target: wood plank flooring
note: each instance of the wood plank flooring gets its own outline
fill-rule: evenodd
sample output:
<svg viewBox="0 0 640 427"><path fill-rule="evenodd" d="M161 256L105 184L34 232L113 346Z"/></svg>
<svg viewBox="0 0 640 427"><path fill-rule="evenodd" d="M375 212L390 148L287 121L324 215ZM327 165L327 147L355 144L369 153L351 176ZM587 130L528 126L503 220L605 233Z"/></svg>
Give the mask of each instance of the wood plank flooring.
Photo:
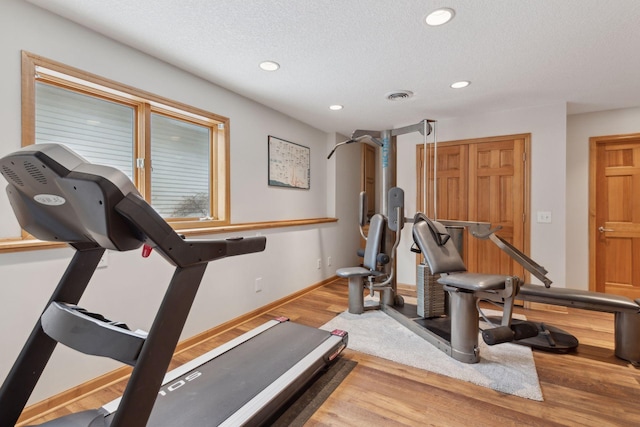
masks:
<svg viewBox="0 0 640 427"><path fill-rule="evenodd" d="M534 351L534 357L545 401L538 402L500 393L489 389L346 349L341 356L358 362L356 367L306 424L312 426L598 426L640 426L640 370L614 356L613 315L572 309L557 311L535 310L518 308L517 312L525 314L529 320L542 321L560 327L573 334L581 341L577 353L560 355ZM316 327L320 326L347 308L347 286L345 280L336 280L206 341L174 357L172 368L193 358L276 316L285 316L296 322ZM120 395L125 384L121 381L30 422L36 424L70 412L98 407Z"/></svg>

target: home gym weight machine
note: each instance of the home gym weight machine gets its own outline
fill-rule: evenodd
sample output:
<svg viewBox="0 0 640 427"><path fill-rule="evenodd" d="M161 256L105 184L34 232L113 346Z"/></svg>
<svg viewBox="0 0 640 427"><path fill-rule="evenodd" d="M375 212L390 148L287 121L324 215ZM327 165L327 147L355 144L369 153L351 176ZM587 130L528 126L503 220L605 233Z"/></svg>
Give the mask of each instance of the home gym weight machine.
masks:
<svg viewBox="0 0 640 427"><path fill-rule="evenodd" d="M427 255L430 237L437 233L450 234L450 230L467 227L473 237L490 240L544 284L525 284L515 277L500 290L493 289L488 293L467 281L473 276L458 276L456 281L451 274L439 279L449 297L448 316L428 318L423 307L406 307L402 298L397 292L395 272L395 252L399 242L399 234L405 221L403 214L404 196L402 190L395 187L395 136L418 131L424 136L425 176L427 160L427 137L433 129L433 158L437 160L437 143L435 133L435 120L424 120L417 124L398 129L382 131L355 131L350 140L337 144L335 148L346 143L359 142L367 138L382 148L381 158L382 180L382 213L373 216L369 225L369 236L365 237L362 228L366 223L366 194L360 193L360 230L366 242L362 266L340 269L336 274L349 279L349 312L362 313L365 309L362 293L363 285L372 291L380 291L380 304L370 308L380 308L396 320L446 353L463 362L472 363L479 361L477 346L477 329L478 312L472 302L482 298L502 304L504 308L500 326L483 331L483 337L488 344L511 341L543 350L565 353L578 345L577 339L559 328L541 323L536 324L535 332L531 322L510 321L513 299L613 313L615 328L615 356L630 362L635 366L640 366L640 298L634 301L622 296L565 288L551 288L546 269L494 233L500 228L492 229L490 224L486 223L439 220L448 230L434 231L434 226L418 215L413 227L414 240L430 267L431 263ZM436 212L437 167L433 166L433 207ZM424 280L418 280L418 295L424 291ZM423 201L427 199L427 187L425 178Z"/></svg>
<svg viewBox="0 0 640 427"><path fill-rule="evenodd" d="M400 135L418 132L423 135L426 144L427 136L435 131L434 120L426 119L416 124L400 128L380 131L362 130L357 130L352 133L351 138L335 145L327 157L329 160L339 147L348 144L358 142L371 142L381 148L380 164L381 176L381 211L390 218L388 225L380 228L379 235L375 235L375 240L379 241L380 251L383 257L394 254L393 246L396 239L404 225L405 219L403 215L398 215L404 204L404 192L399 188L395 187L396 181L396 149L395 138ZM380 275L384 275L387 279L383 285L377 285L375 289L380 291L381 295L380 300L382 305L403 305L403 299L397 292L397 281L394 272L395 264L388 260L381 263ZM361 192L360 207L360 234L366 239L362 227L367 223L366 212L366 194Z"/></svg>
<svg viewBox="0 0 640 427"><path fill-rule="evenodd" d="M396 136L419 131L423 135L426 153L427 136L433 132L435 145L435 120L424 120L411 126L378 132L361 130L355 131L346 143L361 141L365 136L381 147L381 167L382 173L381 212L371 217L363 258L363 265L339 269L336 274L349 280L349 312L357 314L364 312L363 286L368 287L371 293L380 292L379 304L370 308L380 308L393 318L455 359L465 363L476 363L480 360L478 342L479 329L477 303L478 299L487 299L504 305L503 316L499 324L482 332L487 343L496 344L538 334L533 326L527 323L512 325L511 320L513 304L520 285L520 279L512 276L462 273L465 268L452 240L441 242L434 251L430 251L429 236L421 227L429 218L421 218L420 225L414 224L414 239L424 254L433 273L443 273L440 283L444 284L449 298L449 316L423 317L415 305L406 304L397 291L396 254L405 221L415 222L404 218L404 191L396 186ZM478 231L488 230L490 225L486 223L447 221L448 226L460 227L466 226ZM361 193L360 208L360 219L361 231L367 220L365 215L366 195ZM449 255L455 255L456 259L450 260Z"/></svg>
<svg viewBox="0 0 640 427"><path fill-rule="evenodd" d="M0 158L0 171L8 182L7 191L11 205L22 228L37 238L46 241L67 242L76 252L0 390L0 426L11 426L16 423L58 342L86 354L109 357L134 367L122 397L97 409L80 412L41 424L48 426L116 427L167 426L259 425L269 421L303 386L334 360L347 345L347 333L339 330L329 332L277 318L170 372L166 372L208 263L225 257L260 252L265 249L266 237L234 238L223 240L191 240L179 236L159 214L143 199L126 175L114 168L92 164L61 144L36 144ZM147 255L152 248L176 268L149 332L132 331L123 323L110 321L100 314L90 312L77 306L105 250L130 251L144 246Z"/></svg>

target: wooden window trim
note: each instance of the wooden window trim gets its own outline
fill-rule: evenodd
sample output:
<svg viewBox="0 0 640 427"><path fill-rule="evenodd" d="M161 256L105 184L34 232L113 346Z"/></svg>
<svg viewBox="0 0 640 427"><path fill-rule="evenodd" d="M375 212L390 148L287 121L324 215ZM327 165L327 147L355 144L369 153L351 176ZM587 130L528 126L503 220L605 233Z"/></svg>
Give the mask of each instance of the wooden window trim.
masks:
<svg viewBox="0 0 640 427"><path fill-rule="evenodd" d="M181 229L179 233L189 236L207 235L229 233L252 231L279 228L295 227L333 223L338 222L337 218L316 218L248 223L236 224L230 224L222 226L210 227L203 228ZM35 250L62 248L68 245L64 243L41 241L31 237L24 239L17 238L0 240L0 254L5 253Z"/></svg>
<svg viewBox="0 0 640 427"><path fill-rule="evenodd" d="M140 158L148 158L150 151L150 118L151 112L166 113L162 106L170 107L170 116L194 122L209 123L205 118L222 124L212 135L212 147L218 151L211 156L211 179L217 177L218 185L212 188L211 196L219 206L217 210L222 220L214 221L170 220L172 227L187 236L217 234L314 225L338 222L337 218L316 218L234 224L230 224L230 127L228 118L155 95L63 64L28 52L22 51L22 147L35 143L35 95L36 67L40 67L60 73L123 93L134 94L130 96L121 96L114 93L106 97L97 90L93 92L80 85L74 88L78 92L111 100L115 97L121 102L134 107L138 113L145 116L145 120L136 120L136 127L134 131L138 140L145 142L135 144L134 155ZM67 247L65 243L41 241L23 231L22 237L0 239L0 253L6 253ZM150 194L149 188L145 188L150 181L150 168L136 169L136 185L143 194ZM63 87L68 87L70 83L60 78L57 84ZM56 77L47 76L47 83L56 84ZM181 115L174 110L188 111L189 115Z"/></svg>
<svg viewBox="0 0 640 427"><path fill-rule="evenodd" d="M150 154L150 114L154 113L212 128L210 144L212 148L210 170L210 193L211 212L214 219L202 220L183 218L170 219L169 223L176 229L209 229L230 224L230 174L229 170L230 154L230 120L225 117L110 80L100 76L24 51L22 55L22 146L35 144L35 98L37 75L37 69L51 70L49 75L43 70L41 81L111 101L115 101L134 107L137 115L135 134L137 140L134 146L134 157L148 159ZM151 195L151 167L140 169L136 168L134 178L136 186L149 202ZM74 79L78 79L97 86L93 88L58 77L54 73L59 73ZM22 239L33 239L23 231ZM101 88L106 88L110 91L106 93Z"/></svg>

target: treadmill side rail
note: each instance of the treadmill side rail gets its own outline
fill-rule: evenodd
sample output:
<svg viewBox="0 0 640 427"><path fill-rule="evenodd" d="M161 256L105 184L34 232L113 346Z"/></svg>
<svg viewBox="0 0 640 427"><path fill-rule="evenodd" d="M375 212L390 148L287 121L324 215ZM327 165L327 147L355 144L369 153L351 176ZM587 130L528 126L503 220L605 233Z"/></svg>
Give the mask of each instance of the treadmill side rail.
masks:
<svg viewBox="0 0 640 427"><path fill-rule="evenodd" d="M330 332L291 322L284 318L278 318L267 322L167 373L158 394L158 398L149 419L149 426L163 427L176 425L174 415L181 414L180 424L186 426L215 425L260 425L268 421L306 384L319 372L334 361L347 344L348 333L338 330ZM107 426L117 414L120 399L116 399L100 408L105 414L105 421Z"/></svg>
<svg viewBox="0 0 640 427"><path fill-rule="evenodd" d="M229 351L265 331L281 323L277 320L272 320L239 336L184 364L172 370L165 375L162 385L163 387L179 378L188 374L189 372L215 358ZM121 398L120 397L102 406L102 408L107 414L111 414L117 411Z"/></svg>
<svg viewBox="0 0 640 427"><path fill-rule="evenodd" d="M220 427L234 427L247 424L250 420L252 425L258 425L271 417L278 408L292 397L302 384L307 382L331 361L330 354L335 359L336 350L340 351L345 348L348 337L346 333L342 336L332 335L324 342L316 348L275 381L223 422Z"/></svg>

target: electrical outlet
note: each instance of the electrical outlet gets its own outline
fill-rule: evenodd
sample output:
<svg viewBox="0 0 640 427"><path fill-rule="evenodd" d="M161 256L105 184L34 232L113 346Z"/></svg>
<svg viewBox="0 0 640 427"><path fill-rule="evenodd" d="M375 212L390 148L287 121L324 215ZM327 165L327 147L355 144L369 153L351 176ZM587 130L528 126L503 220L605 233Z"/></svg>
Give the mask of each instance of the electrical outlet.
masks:
<svg viewBox="0 0 640 427"><path fill-rule="evenodd" d="M551 223L552 221L552 213L549 211L538 211L537 214L537 222L540 223Z"/></svg>
<svg viewBox="0 0 640 427"><path fill-rule="evenodd" d="M255 283L254 288L255 292L258 293L262 291L262 279L263 278L259 277L255 279Z"/></svg>
<svg viewBox="0 0 640 427"><path fill-rule="evenodd" d="M332 258L330 255L327 259L327 266L331 266L332 264Z"/></svg>
<svg viewBox="0 0 640 427"><path fill-rule="evenodd" d="M317 269L320 269L321 267L321 260L319 257L317 260Z"/></svg>

